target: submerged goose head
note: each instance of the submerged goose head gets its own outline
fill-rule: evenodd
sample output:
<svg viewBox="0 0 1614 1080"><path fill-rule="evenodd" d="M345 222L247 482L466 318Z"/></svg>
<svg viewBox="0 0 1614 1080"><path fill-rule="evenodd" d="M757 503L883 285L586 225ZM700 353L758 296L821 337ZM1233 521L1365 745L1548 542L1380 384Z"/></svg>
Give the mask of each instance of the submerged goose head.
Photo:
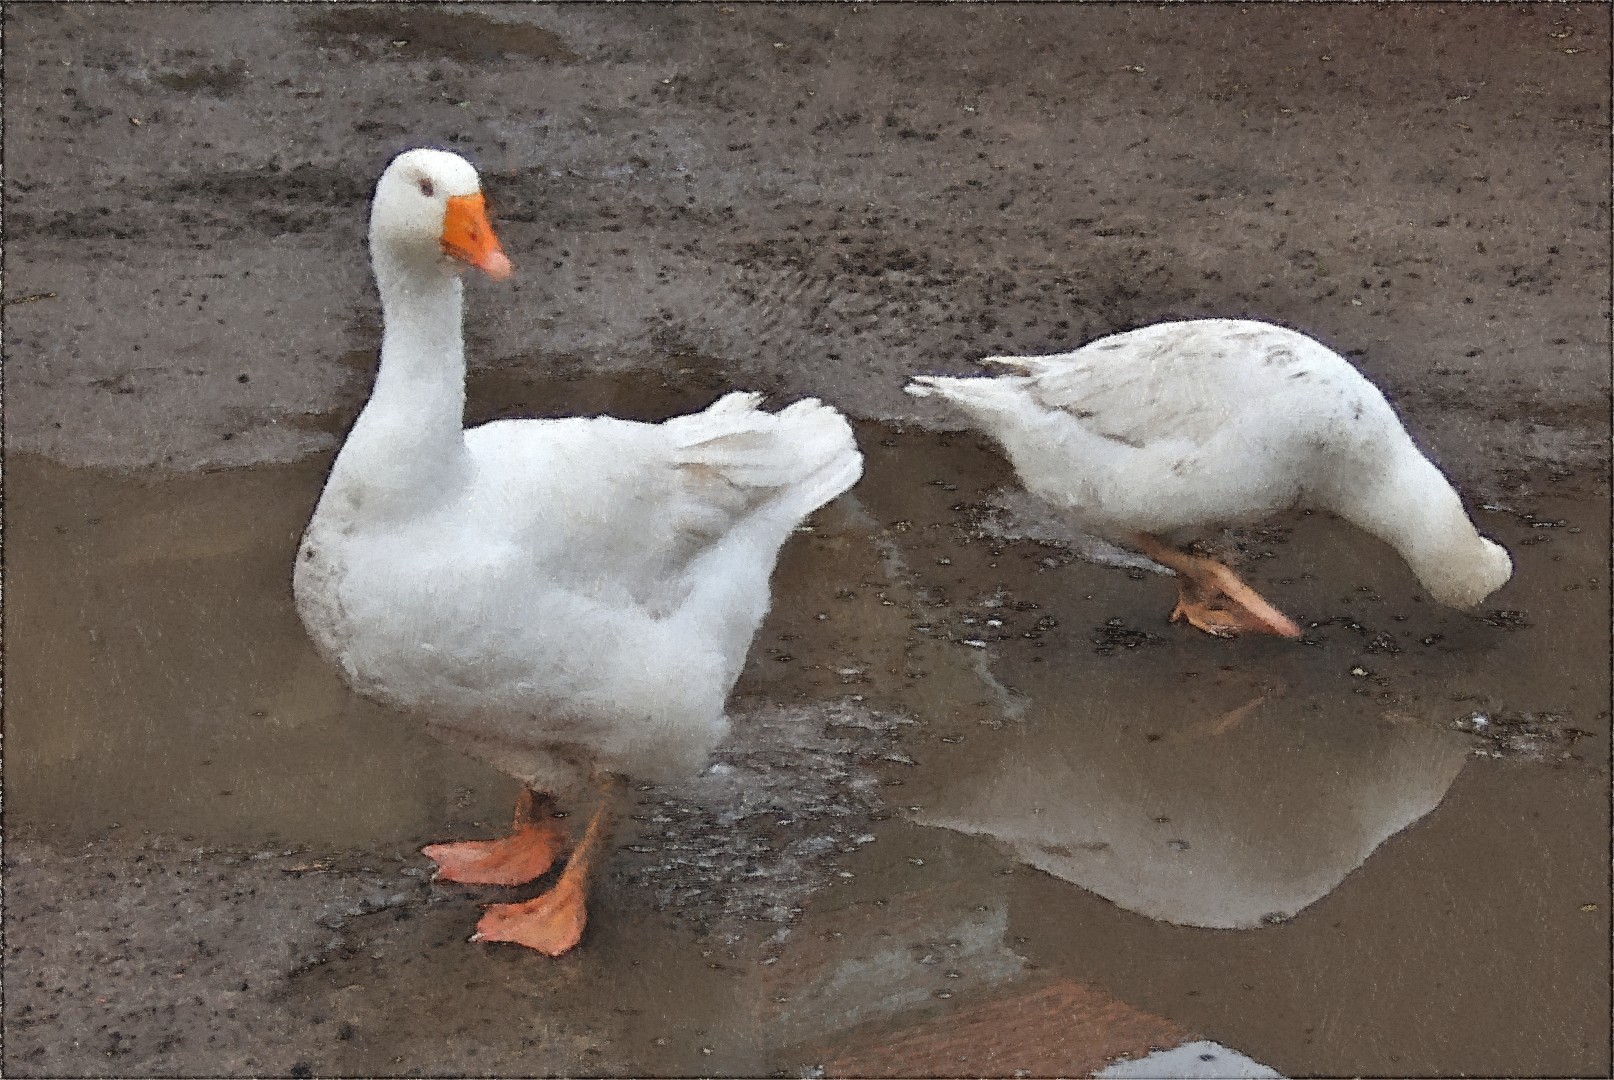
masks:
<svg viewBox="0 0 1614 1080"><path fill-rule="evenodd" d="M471 164L453 153L430 149L414 149L399 155L391 162L378 182L371 209L370 242L374 258L419 273L453 274L464 265L474 266L496 279L507 278L513 270L488 220L478 174Z"/></svg>

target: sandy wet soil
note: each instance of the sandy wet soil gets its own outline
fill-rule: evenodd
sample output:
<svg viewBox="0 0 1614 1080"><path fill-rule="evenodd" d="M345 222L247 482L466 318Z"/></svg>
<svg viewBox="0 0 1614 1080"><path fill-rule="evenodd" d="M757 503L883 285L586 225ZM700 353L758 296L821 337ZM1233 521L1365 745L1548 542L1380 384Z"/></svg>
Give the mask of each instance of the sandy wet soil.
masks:
<svg viewBox="0 0 1614 1080"><path fill-rule="evenodd" d="M1295 1074L1605 1074L1608 1070L1608 22L1600 8L1397 10L702 9L361 9L7 10L5 1071L10 1075L798 1073L934 1023L1075 979L1170 1024L1115 1031L1111 1052L1192 1031ZM462 942L487 891L430 884L419 844L501 828L513 785L346 691L310 650L290 608L288 565L336 443L366 394L378 329L360 246L368 184L392 149L436 139L482 161L520 282L471 290L472 418L602 411L651 419L702 406L733 385L825 397L858 418L867 476L793 541L735 703L736 736L712 772L674 790L639 790L583 948L560 962ZM1054 349L1153 319L1249 314L1297 325L1347 352L1385 388L1517 563L1516 579L1473 615L1434 607L1390 552L1323 515L1295 515L1233 539L1252 580L1308 629L1305 642L1215 641L1168 626L1169 578L1087 562L986 443L896 393L910 370L966 371L974 355Z"/></svg>

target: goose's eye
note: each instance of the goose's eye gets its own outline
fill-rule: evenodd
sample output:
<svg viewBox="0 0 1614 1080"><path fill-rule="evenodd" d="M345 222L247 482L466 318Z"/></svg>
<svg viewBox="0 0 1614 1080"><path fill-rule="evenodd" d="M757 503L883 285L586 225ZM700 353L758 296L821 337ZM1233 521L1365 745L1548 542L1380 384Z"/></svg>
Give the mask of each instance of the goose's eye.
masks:
<svg viewBox="0 0 1614 1080"><path fill-rule="evenodd" d="M434 196L435 192L434 186L429 178L421 178L418 182L418 186L421 193L425 197L430 198Z"/></svg>

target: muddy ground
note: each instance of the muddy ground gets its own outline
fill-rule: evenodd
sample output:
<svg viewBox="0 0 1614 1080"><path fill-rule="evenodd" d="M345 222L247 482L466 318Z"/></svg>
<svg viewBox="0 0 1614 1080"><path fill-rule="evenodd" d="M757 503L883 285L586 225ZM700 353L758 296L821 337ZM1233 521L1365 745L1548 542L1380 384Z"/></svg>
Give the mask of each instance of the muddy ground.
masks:
<svg viewBox="0 0 1614 1080"><path fill-rule="evenodd" d="M86 7L8 6L5 16L5 1071L6 1075L785 1074L858 1071L857 1046L882 1045L1064 979L1159 1021L1093 1033L1083 1057L1053 1058L1031 1042L955 1071L1058 1071L1196 1033L1292 1075L1606 1075L1609 1070L1609 9L1597 6L1205 7ZM421 843L501 828L513 785L348 692L311 652L290 608L289 561L335 447L366 395L380 329L362 247L367 190L390 153L422 142L458 148L480 163L517 280L470 288L471 418L603 411L656 420L740 387L825 398L857 419L866 477L786 549L772 614L735 696L736 735L711 772L673 790L640 789L580 950L558 961L464 941L486 892L430 883ZM1021 494L996 450L898 391L910 371L969 371L978 355L1059 350L1106 332L1192 315L1253 316L1300 327L1348 355L1383 388L1518 566L1514 580L1473 615L1434 607L1392 553L1324 515L1292 515L1237 538L1250 578L1308 629L1305 642L1215 641L1167 625L1170 579L1092 563Z"/></svg>

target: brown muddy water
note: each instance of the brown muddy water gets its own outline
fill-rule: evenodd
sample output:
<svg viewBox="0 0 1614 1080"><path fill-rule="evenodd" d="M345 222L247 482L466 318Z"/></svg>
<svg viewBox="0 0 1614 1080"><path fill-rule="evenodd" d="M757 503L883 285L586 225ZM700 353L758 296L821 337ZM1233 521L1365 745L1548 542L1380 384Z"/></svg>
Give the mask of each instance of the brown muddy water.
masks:
<svg viewBox="0 0 1614 1080"><path fill-rule="evenodd" d="M1007 465L983 440L863 423L866 479L802 530L780 563L774 606L734 700L737 733L711 772L673 791L644 789L602 882L585 945L561 960L463 942L488 891L429 884L421 843L500 829L514 785L347 691L309 648L291 606L288 567L330 459L192 474L89 472L16 455L7 460L7 1057L14 1075L194 1072L796 1074L830 1058L846 1039L941 1016L1052 976L1082 981L1290 1074L1594 1074L1608 1069L1608 495L1583 491L1477 512L1481 527L1513 551L1517 577L1474 615L1434 607L1391 552L1324 515L1297 515L1233 539L1252 582L1309 630L1301 642L1211 639L1165 623L1175 590L1167 577L1079 561L1065 543L1030 539ZM716 370L695 358L663 375L533 377L506 367L473 378L474 414L609 412L652 419L705 404L719 392Z"/></svg>

